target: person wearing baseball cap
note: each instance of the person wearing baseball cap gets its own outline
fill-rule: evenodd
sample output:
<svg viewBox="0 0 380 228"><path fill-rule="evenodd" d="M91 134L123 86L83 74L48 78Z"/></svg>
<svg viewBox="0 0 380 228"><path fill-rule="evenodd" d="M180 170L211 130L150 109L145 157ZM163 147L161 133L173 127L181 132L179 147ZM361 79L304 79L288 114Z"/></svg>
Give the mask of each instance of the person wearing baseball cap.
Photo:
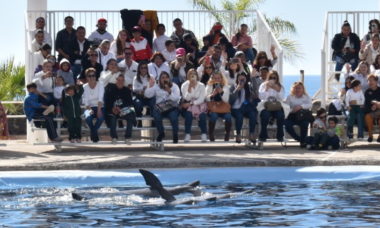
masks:
<svg viewBox="0 0 380 228"><path fill-rule="evenodd" d="M141 35L142 30L140 26L134 26L132 29L132 34L133 38L130 43L133 54L133 58L136 62L145 61L149 61L152 55L152 50L147 40L147 39L142 36Z"/></svg>
<svg viewBox="0 0 380 228"><path fill-rule="evenodd" d="M106 32L107 24L107 20L104 18L99 18L97 22L97 30L96 30L90 34L90 35L88 38L89 41L93 43L93 45L94 45L98 46L102 41L106 39L112 42L114 39L113 35L107 31Z"/></svg>
<svg viewBox="0 0 380 228"><path fill-rule="evenodd" d="M180 87L185 80L186 82L186 76L188 72L191 68L195 68L191 61L188 61L186 54L186 52L184 48L179 48L177 49L176 50L176 56L175 60L170 63L170 69L172 76L172 81L178 85Z"/></svg>

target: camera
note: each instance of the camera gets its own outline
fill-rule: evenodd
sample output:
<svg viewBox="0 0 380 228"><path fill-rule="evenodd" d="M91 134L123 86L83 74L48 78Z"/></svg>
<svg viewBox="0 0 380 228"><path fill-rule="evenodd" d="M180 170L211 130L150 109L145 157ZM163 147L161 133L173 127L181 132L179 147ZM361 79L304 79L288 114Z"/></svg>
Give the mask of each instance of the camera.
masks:
<svg viewBox="0 0 380 228"><path fill-rule="evenodd" d="M215 84L215 88L221 88L221 84L219 83L215 83L214 86Z"/></svg>

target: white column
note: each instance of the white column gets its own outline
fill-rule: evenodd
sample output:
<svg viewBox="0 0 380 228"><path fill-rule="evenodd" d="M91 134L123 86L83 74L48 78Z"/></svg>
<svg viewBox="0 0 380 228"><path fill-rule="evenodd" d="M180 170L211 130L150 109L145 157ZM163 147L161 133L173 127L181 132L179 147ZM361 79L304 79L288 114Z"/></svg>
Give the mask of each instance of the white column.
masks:
<svg viewBox="0 0 380 228"><path fill-rule="evenodd" d="M35 28L35 22L36 18L42 16L46 18L47 4L47 0L27 0L27 11L25 15L25 83L28 84L29 82L30 84L34 69L30 69L33 60L31 55L34 54L29 51L30 43L32 39L30 36L30 31L33 31ZM47 142L46 136L44 137L31 131L30 123L27 123L27 142L31 143L42 140ZM33 12L28 13L28 11L37 11ZM43 133L46 135L46 129Z"/></svg>

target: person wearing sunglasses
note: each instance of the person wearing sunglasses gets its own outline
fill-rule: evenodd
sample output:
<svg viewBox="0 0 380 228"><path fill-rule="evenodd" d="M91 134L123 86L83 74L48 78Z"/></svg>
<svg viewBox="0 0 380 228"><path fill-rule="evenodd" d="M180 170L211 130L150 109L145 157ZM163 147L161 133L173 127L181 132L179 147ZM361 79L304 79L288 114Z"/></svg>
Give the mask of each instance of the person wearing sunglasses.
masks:
<svg viewBox="0 0 380 228"><path fill-rule="evenodd" d="M260 85L259 90L259 98L264 105L264 107L261 111L260 115L261 123L260 135L259 136L260 141L264 142L268 139L267 127L271 119L277 119L277 133L276 137L278 141L283 142L284 133L283 129L285 116L283 108L284 104L283 105L284 93L284 89L279 80L279 74L275 71L271 71L268 76L266 81Z"/></svg>
<svg viewBox="0 0 380 228"><path fill-rule="evenodd" d="M100 76L100 75L103 70L103 66L99 63L97 62L98 58L98 52L97 52L95 47L90 47L87 52L87 56L82 62L82 71L79 77L79 79L83 81L85 84L86 80L86 73L85 73L87 69L91 68L95 69L96 81Z"/></svg>
<svg viewBox="0 0 380 228"><path fill-rule="evenodd" d="M378 19L373 19L369 21L369 28L368 32L362 39L362 41L366 44L368 44L371 40L372 36L375 34L379 34L380 32L380 23Z"/></svg>

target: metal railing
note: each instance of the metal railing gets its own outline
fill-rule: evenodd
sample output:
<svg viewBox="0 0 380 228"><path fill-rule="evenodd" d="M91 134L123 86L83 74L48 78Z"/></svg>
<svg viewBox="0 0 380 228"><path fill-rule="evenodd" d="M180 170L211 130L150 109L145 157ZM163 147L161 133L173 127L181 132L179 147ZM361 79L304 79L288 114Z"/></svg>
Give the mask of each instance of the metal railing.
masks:
<svg viewBox="0 0 380 228"><path fill-rule="evenodd" d="M283 62L282 57L283 56L281 47L268 25L265 19L260 12L255 10L237 11L212 11L212 12L200 10L197 11L188 10L184 11L157 11L159 22L166 25L166 33L169 37L174 30L171 22L176 18L180 18L183 22L183 27L192 31L200 42L203 36L208 34L213 24L217 21L213 14L222 15L223 18L229 18L224 22L224 32L229 39L237 32L240 24L244 23L248 25L251 30L251 34L253 38L254 47L259 51L266 51L270 57L270 48L273 44L276 48L276 52L279 58L278 62L274 68L279 72L282 78L282 66ZM74 27L83 26L87 29L87 36L96 29L96 25L97 19L103 17L108 20L108 25L107 29L116 38L118 31L122 29L122 23L120 11L95 11L91 10L85 11L56 11L30 11L26 12L26 48L26 65L32 66L33 62L32 53L29 51L31 38L30 33L35 27L27 27L34 23L35 19L40 16L45 17L46 23L46 31L51 34L53 43L53 51L55 51L54 43L57 32L64 28L64 17L71 15L74 19ZM27 77L26 82L30 82L33 75L33 69L26 67ZM242 13L244 17L237 19ZM252 29L257 29L253 32Z"/></svg>
<svg viewBox="0 0 380 228"><path fill-rule="evenodd" d="M338 90L340 89L344 80L337 82L334 78L335 73L334 69L335 67L335 63L332 59L332 55L333 51L331 47L331 43L333 38L335 34L340 33L342 25L346 19L351 25L352 32L356 33L360 38L364 37L368 32L369 27L368 24L371 19L380 18L380 11L330 11L326 13L323 33L322 36L321 59L321 89L314 95L314 99L315 98L321 99L322 104L326 104L330 99L337 97Z"/></svg>

